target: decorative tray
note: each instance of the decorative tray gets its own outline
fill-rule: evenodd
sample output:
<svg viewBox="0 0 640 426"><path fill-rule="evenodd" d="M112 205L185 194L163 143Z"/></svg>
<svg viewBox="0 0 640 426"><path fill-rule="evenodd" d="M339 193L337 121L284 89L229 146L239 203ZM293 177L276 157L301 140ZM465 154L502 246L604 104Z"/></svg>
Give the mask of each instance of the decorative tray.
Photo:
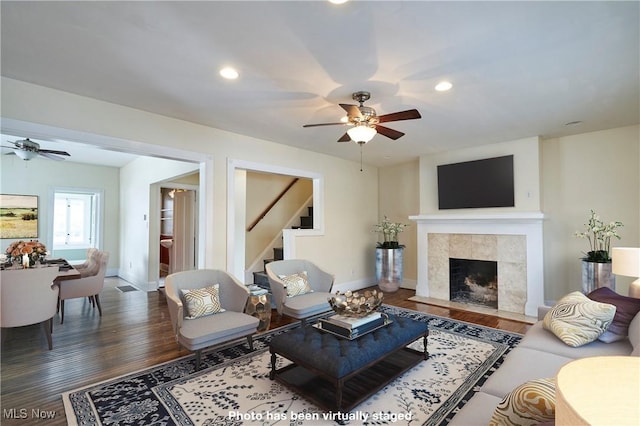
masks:
<svg viewBox="0 0 640 426"><path fill-rule="evenodd" d="M377 330L390 324L394 321L389 318L386 314L383 318L383 322L371 328L364 329L357 327L353 330L349 330L345 328L341 329L339 326L335 326L330 329L328 327L332 325L321 319L311 326L321 331L328 333L347 340L354 340L367 334Z"/></svg>

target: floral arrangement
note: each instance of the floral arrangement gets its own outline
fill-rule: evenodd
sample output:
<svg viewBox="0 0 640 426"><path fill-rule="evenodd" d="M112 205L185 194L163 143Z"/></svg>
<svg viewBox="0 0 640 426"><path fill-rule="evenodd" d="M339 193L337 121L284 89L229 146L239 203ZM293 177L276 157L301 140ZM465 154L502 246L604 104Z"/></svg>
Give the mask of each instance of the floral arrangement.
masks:
<svg viewBox="0 0 640 426"><path fill-rule="evenodd" d="M605 224L592 209L588 222L584 225L586 229L582 232L576 231L575 236L581 238L586 238L589 242L589 246L590 250L586 253L586 257L582 259L590 262L605 263L611 262L610 251L611 247L610 243L612 237L619 239L621 238L617 232L617 228L622 227L622 222L616 221Z"/></svg>
<svg viewBox="0 0 640 426"><path fill-rule="evenodd" d="M6 250L7 255L14 259L20 259L22 262L22 256L28 256L30 264L34 264L36 260L43 257L47 254L47 250L44 244L41 243L36 240L26 241L19 240L11 243Z"/></svg>
<svg viewBox="0 0 640 426"><path fill-rule="evenodd" d="M378 242L377 245L378 248L383 248L387 249L405 247L398 244L398 234L404 230L404 228L410 225L401 223L391 222L385 214L383 221L379 224L374 225L373 232L382 233L384 238L384 242Z"/></svg>

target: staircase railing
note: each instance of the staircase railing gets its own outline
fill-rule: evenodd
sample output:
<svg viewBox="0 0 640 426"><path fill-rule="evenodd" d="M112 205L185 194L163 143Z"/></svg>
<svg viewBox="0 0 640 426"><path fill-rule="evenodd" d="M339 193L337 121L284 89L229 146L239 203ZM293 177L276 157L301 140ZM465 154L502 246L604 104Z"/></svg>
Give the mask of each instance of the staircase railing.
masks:
<svg viewBox="0 0 640 426"><path fill-rule="evenodd" d="M249 232L255 228L259 222L263 220L268 213L293 186L300 178L295 178L263 211L247 228L247 232Z"/></svg>

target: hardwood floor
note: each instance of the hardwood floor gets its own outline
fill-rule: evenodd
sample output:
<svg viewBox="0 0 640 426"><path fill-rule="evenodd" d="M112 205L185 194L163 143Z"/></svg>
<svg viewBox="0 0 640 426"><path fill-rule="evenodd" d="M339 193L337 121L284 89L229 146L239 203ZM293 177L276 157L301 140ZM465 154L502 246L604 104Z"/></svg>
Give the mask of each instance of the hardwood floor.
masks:
<svg viewBox="0 0 640 426"><path fill-rule="evenodd" d="M67 425L60 393L145 368L189 354L186 350L179 348L175 341L170 323L168 310L164 294L157 292L148 293L140 291L122 292L116 287L129 284L116 278L107 278L101 297L103 316L98 315L97 309L92 308L86 298L68 300L65 305L65 322L61 326L59 316L54 317L53 338L53 350L48 350L44 332L39 325L2 330L0 400L2 425L29 424ZM432 306L407 300L415 291L402 289L397 292L385 294L385 303L414 310L523 334L530 326L524 323L480 314ZM274 314L271 323L272 328L291 322Z"/></svg>

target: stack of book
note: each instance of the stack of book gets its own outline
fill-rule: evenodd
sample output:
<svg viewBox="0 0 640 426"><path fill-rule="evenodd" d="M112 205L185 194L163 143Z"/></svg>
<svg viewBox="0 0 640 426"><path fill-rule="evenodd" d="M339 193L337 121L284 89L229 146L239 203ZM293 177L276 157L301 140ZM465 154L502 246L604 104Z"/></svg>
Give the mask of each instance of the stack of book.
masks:
<svg viewBox="0 0 640 426"><path fill-rule="evenodd" d="M320 321L322 329L341 336L351 339L353 339L384 325L385 323L385 317L379 312L375 312L363 317L350 317L339 315L334 315Z"/></svg>

